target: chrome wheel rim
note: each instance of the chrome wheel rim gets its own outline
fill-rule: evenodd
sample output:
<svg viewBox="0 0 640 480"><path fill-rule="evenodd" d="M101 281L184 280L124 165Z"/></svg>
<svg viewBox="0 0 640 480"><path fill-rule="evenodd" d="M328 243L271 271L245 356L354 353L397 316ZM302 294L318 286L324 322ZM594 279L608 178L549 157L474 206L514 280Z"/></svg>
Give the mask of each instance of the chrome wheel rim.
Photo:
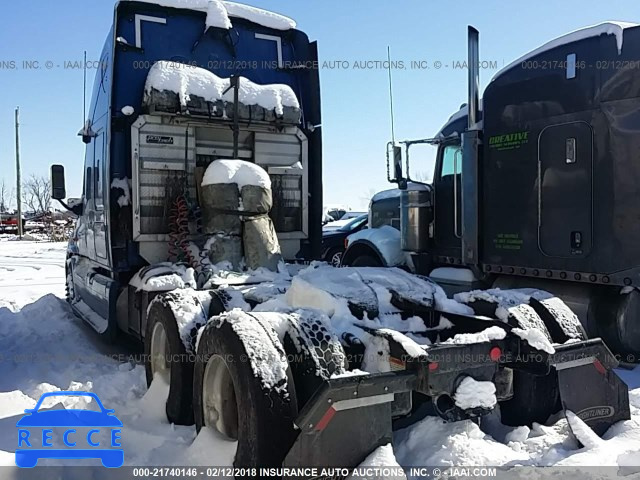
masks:
<svg viewBox="0 0 640 480"><path fill-rule="evenodd" d="M228 366L222 357L218 355L212 355L207 362L204 373L202 392L203 424L213 428L226 437L233 440L238 440L238 409L234 385Z"/></svg>
<svg viewBox="0 0 640 480"><path fill-rule="evenodd" d="M330 262L332 266L337 267L339 267L341 264L342 252L337 252L333 254L333 255Z"/></svg>

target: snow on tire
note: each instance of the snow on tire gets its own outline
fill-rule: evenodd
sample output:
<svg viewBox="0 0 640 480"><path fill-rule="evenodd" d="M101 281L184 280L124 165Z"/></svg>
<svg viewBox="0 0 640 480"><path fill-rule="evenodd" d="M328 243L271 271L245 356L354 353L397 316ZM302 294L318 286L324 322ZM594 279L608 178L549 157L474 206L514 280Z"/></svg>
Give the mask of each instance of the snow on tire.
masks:
<svg viewBox="0 0 640 480"><path fill-rule="evenodd" d="M158 380L169 384L169 392L166 404L166 412L169 422L181 425L193 425L193 383L194 347L198 329L206 322L208 305L203 304L207 297L198 296L191 290L172 292L156 297L149 307L144 341L146 378L149 387L157 374L162 378Z"/></svg>
<svg viewBox="0 0 640 480"><path fill-rule="evenodd" d="M550 342L564 343L569 338L580 338L583 332L577 319L563 302L547 292L536 290L510 290L492 289L455 294L455 299L470 306L477 315L484 315L502 320L512 326L525 331L535 328L542 333L551 348ZM520 370L513 370L513 398L499 403L503 423L510 426L529 425L535 422L543 423L553 414L561 409L557 373L553 369L548 375L542 376L536 375Z"/></svg>
<svg viewBox="0 0 640 480"><path fill-rule="evenodd" d="M235 467L272 467L281 466L285 456L293 444L297 434L293 425L297 412L297 402L284 350L275 332L269 323L259 316L255 316L236 310L211 319L204 329L199 340L194 371L193 397L195 422L198 431L205 427L213 428L224 435L238 442L234 463Z"/></svg>
<svg viewBox="0 0 640 480"><path fill-rule="evenodd" d="M285 329L281 334L283 343L295 383L296 396L299 404L304 405L323 382L335 375L344 374L349 365L343 348L339 340L332 331L327 316L315 311L303 310L287 315Z"/></svg>

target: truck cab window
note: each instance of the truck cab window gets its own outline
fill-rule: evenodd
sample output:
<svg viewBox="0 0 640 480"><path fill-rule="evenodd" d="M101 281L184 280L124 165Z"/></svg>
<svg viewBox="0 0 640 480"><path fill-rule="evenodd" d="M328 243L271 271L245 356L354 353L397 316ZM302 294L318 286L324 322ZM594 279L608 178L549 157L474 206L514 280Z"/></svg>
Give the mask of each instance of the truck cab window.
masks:
<svg viewBox="0 0 640 480"><path fill-rule="evenodd" d="M441 173L440 177L444 177L449 175L460 174L462 170L462 154L460 145L449 145L444 148L442 162Z"/></svg>

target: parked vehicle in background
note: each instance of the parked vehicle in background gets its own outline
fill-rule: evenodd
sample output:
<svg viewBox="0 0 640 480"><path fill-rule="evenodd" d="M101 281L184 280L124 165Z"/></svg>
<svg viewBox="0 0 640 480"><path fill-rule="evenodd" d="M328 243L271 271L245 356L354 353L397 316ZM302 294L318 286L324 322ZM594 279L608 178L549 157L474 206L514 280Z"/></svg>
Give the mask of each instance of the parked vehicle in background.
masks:
<svg viewBox="0 0 640 480"><path fill-rule="evenodd" d="M635 358L640 346L640 257L637 223L639 187L625 180L640 174L640 168L631 152L635 148L640 122L628 119L629 112L637 110L639 99L633 91L621 87L638 81L631 70L602 72L592 67L575 72L575 58L588 65L598 58L611 58L620 63L635 58L640 50L640 26L608 22L573 32L523 56L528 62L558 62L565 67L531 74L520 59L497 73L484 91L483 100L479 102L478 31L469 27L469 95L467 104L454 114L434 137L387 144L388 180L401 189L400 237L395 232L359 234L358 243L350 244L343 257L343 265L364 266L398 266L398 260L415 273L435 279L449 294L466 278L465 289L540 289L568 302L592 338L602 337L614 351ZM433 145L437 150L432 184L413 189L409 173L409 150L416 145ZM615 173L625 171L624 179Z"/></svg>
<svg viewBox="0 0 640 480"><path fill-rule="evenodd" d="M340 266L343 253L346 248L346 240L348 236L361 230L366 228L368 224L368 214L364 213L354 218L352 217L346 220L342 220L331 223L346 222L337 228L323 229L322 248L322 259L334 266Z"/></svg>
<svg viewBox="0 0 640 480"><path fill-rule="evenodd" d="M322 223L323 225L327 224L331 222L340 220L350 209L346 206L340 206L334 205L332 206L324 206L322 214Z"/></svg>
<svg viewBox="0 0 640 480"><path fill-rule="evenodd" d="M339 229L350 223L353 219L364 215L368 215L367 212L346 212L339 220L333 221L323 225L323 232L329 230L334 230Z"/></svg>
<svg viewBox="0 0 640 480"><path fill-rule="evenodd" d="M377 193L371 200L369 212L368 228L352 232L345 241L345 250L341 262L341 266L361 266L380 267L405 266L407 259L401 248L400 231L400 207L401 189L390 189ZM421 184L411 183L410 188L424 188Z"/></svg>
<svg viewBox="0 0 640 480"><path fill-rule="evenodd" d="M18 223L18 218L17 214L2 213L0 216L0 233L17 232L18 228L17 229ZM23 228L25 224L25 220L23 218Z"/></svg>

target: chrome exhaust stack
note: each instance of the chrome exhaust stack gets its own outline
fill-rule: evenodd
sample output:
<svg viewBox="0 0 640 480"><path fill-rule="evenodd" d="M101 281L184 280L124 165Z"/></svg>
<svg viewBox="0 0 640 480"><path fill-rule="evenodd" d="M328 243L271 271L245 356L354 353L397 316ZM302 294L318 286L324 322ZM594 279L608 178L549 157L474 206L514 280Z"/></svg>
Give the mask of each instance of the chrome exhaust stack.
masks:
<svg viewBox="0 0 640 480"><path fill-rule="evenodd" d="M460 181L462 193L461 198L461 203L459 207L456 195L455 210L456 228L458 225L458 218L461 218L461 241L463 262L469 266L479 265L479 173L481 139L479 97L479 31L472 26L468 26L468 128L462 135L462 169ZM457 177L454 181L458 181Z"/></svg>
<svg viewBox="0 0 640 480"><path fill-rule="evenodd" d="M479 119L479 31L472 26L468 26L468 130L475 129Z"/></svg>

